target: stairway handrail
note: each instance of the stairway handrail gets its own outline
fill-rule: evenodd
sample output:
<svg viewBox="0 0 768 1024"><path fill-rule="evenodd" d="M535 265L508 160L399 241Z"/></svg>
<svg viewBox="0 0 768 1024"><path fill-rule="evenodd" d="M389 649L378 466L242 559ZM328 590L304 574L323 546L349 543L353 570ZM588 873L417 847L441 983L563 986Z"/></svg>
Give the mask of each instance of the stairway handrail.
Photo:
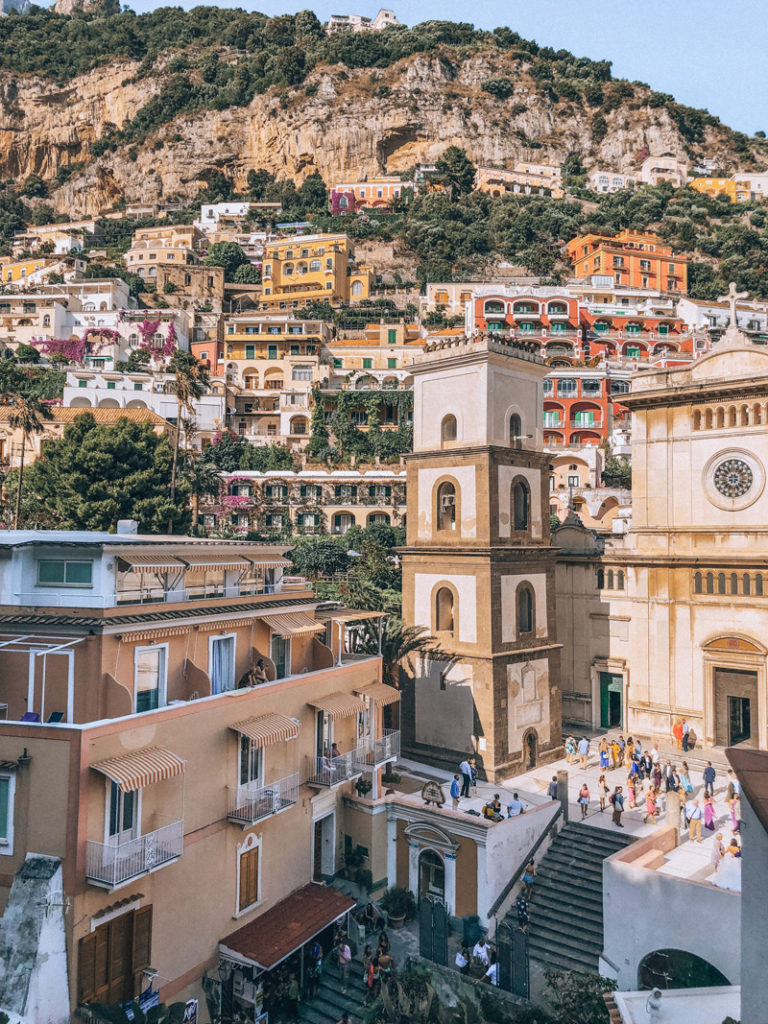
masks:
<svg viewBox="0 0 768 1024"><path fill-rule="evenodd" d="M496 914L522 875L528 862L537 852L547 837L553 825L563 812L562 804L557 800L557 807L536 841L530 849L525 857L489 910L488 917L493 918Z"/></svg>

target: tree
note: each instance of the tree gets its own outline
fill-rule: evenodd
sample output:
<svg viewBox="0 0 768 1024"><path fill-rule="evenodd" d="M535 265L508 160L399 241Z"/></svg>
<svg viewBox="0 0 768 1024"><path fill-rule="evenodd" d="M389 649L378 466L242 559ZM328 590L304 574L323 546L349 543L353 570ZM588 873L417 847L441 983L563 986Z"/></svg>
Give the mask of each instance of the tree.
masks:
<svg viewBox="0 0 768 1024"><path fill-rule="evenodd" d="M298 190L298 195L306 213L314 212L325 213L328 207L328 188L319 172L314 172L305 179Z"/></svg>
<svg viewBox="0 0 768 1024"><path fill-rule="evenodd" d="M169 391L177 396L177 414L174 437L173 455L170 488L170 499L172 505L175 498L177 478L178 462L182 412L192 413L194 406L194 402L203 396L210 384L208 372L200 360L190 353L177 350L169 362L169 371L174 374L174 379L168 386ZM173 519L169 519L168 532L172 533Z"/></svg>
<svg viewBox="0 0 768 1024"><path fill-rule="evenodd" d="M233 282L239 284L261 284L261 272L259 268L249 263L242 263L235 271L232 277Z"/></svg>
<svg viewBox="0 0 768 1024"><path fill-rule="evenodd" d="M290 554L295 574L311 578L321 575L332 575L337 572L345 572L349 565L348 546L343 538L330 536L308 536L296 538L295 545Z"/></svg>
<svg viewBox="0 0 768 1024"><path fill-rule="evenodd" d="M546 1001L553 1011L554 1020L563 1024L609 1024L609 1015L602 995L615 989L616 981L596 974L550 969L546 969L544 973L546 981L545 995Z"/></svg>
<svg viewBox="0 0 768 1024"><path fill-rule="evenodd" d="M188 500L191 486L184 478L177 483L175 501L170 500L168 483L173 460L173 448L167 436L156 434L151 425L120 419L114 426L97 425L92 413L84 412L66 427L63 438L43 442L41 457L27 471L27 491L34 494L35 504L31 510L32 525L36 506L46 522L53 517L60 529L85 530L113 530L119 519L136 519L141 533L165 533L169 520L177 532L185 532L189 523Z"/></svg>
<svg viewBox="0 0 768 1024"><path fill-rule="evenodd" d="M190 486L192 505L192 522L194 526L198 526L199 516L199 504L201 498L218 496L222 482L219 469L213 462L208 461L205 453L188 453L184 468L184 475Z"/></svg>
<svg viewBox="0 0 768 1024"><path fill-rule="evenodd" d="M625 489L631 489L631 463L626 457L610 457L606 459L605 466L601 475L603 483L609 486Z"/></svg>
<svg viewBox="0 0 768 1024"><path fill-rule="evenodd" d="M27 441L31 439L32 434L42 433L44 429L44 421L49 421L53 418L53 414L49 406L35 396L25 398L17 394L15 395L4 395L3 402L12 406L8 419L9 427L14 430L20 429L22 433L22 440L13 525L14 530L19 528L19 520L26 448Z"/></svg>
<svg viewBox="0 0 768 1024"><path fill-rule="evenodd" d="M426 658L440 662L447 669L456 663L457 657L444 651L433 637L422 627L405 625L402 620L394 616L389 616L384 623L381 643L382 665L382 681L396 688L400 688L401 671L406 670L412 677L416 670L416 659ZM361 653L376 654L379 649L379 620L367 620L363 625L358 635L358 649Z"/></svg>
<svg viewBox="0 0 768 1024"><path fill-rule="evenodd" d="M126 365L127 372L139 372L147 368L151 359L151 355L148 350L139 348L130 351Z"/></svg>
<svg viewBox="0 0 768 1024"><path fill-rule="evenodd" d="M436 162L436 169L444 177L453 199L473 191L476 172L476 167L469 159L465 151L452 144Z"/></svg>
<svg viewBox="0 0 768 1024"><path fill-rule="evenodd" d="M34 174L27 176L20 193L27 198L47 198L49 193L45 182L39 175Z"/></svg>
<svg viewBox="0 0 768 1024"><path fill-rule="evenodd" d="M15 355L18 360L23 363L32 363L36 364L40 362L40 353L38 349L33 346L22 343L17 346Z"/></svg>
<svg viewBox="0 0 768 1024"><path fill-rule="evenodd" d="M204 263L207 265L224 267L225 273L225 280L231 281L235 272L240 266L249 262L247 256L240 246L233 242L226 241L213 243L209 248Z"/></svg>

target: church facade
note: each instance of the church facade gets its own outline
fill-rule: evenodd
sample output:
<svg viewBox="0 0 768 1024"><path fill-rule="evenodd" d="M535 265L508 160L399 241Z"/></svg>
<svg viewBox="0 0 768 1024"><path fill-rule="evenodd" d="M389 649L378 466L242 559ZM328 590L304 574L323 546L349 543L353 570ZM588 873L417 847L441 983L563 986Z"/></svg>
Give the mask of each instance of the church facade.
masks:
<svg viewBox="0 0 768 1024"><path fill-rule="evenodd" d="M562 740L554 586L555 550L550 546L548 504L549 457L542 453L542 383L548 369L539 356L522 347L484 339L461 339L433 345L414 364L414 452L407 460L407 539L402 551L404 620L430 631L450 660L424 659L403 694L402 723L404 751L417 758L455 769L462 758L474 753L481 771L488 779L503 779L558 753Z"/></svg>
<svg viewBox="0 0 768 1024"><path fill-rule="evenodd" d="M688 719L701 745L768 747L768 495L768 352L732 328L712 352L688 366L637 374L625 402L632 414L633 515L629 533L602 541L570 518L554 537L559 550L557 573L557 619L563 650L562 667L564 718L570 722L623 729L626 733L668 739L676 717Z"/></svg>

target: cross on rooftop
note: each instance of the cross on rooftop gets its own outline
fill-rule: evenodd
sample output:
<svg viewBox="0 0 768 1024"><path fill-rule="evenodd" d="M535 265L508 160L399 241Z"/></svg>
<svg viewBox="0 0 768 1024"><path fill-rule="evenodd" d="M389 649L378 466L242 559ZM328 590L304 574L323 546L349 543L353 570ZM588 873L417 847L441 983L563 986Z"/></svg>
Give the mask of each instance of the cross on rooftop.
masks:
<svg viewBox="0 0 768 1024"><path fill-rule="evenodd" d="M727 295L718 297L718 302L728 302L730 307L730 325L735 328L737 327L737 320L736 307L738 299L745 299L749 297L749 292L737 292L735 282L731 282L729 286L729 291Z"/></svg>

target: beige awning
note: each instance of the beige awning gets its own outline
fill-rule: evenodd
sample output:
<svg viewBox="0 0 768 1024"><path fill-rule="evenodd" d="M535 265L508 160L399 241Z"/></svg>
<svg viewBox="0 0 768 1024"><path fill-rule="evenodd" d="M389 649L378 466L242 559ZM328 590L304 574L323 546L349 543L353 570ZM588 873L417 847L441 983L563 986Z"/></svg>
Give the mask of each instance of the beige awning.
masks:
<svg viewBox="0 0 768 1024"><path fill-rule="evenodd" d="M185 563L176 558L158 552L157 554L136 554L118 555L119 561L126 564L127 569L121 571L138 572L155 572L181 570L185 569Z"/></svg>
<svg viewBox="0 0 768 1024"><path fill-rule="evenodd" d="M217 556L209 553L196 555L192 554L183 556L183 561L193 570L249 569L252 565L251 560L242 556L229 554Z"/></svg>
<svg viewBox="0 0 768 1024"><path fill-rule="evenodd" d="M289 568L292 564L289 559L270 557L261 558L257 557L250 557L249 561L251 562L254 568L270 569L275 568Z"/></svg>
<svg viewBox="0 0 768 1024"><path fill-rule="evenodd" d="M277 615L264 616L260 619L265 623L278 635L284 637L307 635L323 631L325 627L324 623L317 620L306 612L288 612Z"/></svg>
<svg viewBox="0 0 768 1024"><path fill-rule="evenodd" d="M325 712L332 720L340 719L364 712L366 707L364 701L354 695L339 691L323 697L314 698L308 701L309 705Z"/></svg>
<svg viewBox="0 0 768 1024"><path fill-rule="evenodd" d="M296 739L299 733L298 724L286 716L276 713L270 713L231 725L230 728L253 741L258 746L263 746L279 742Z"/></svg>
<svg viewBox="0 0 768 1024"><path fill-rule="evenodd" d="M384 683L376 683L360 689L355 692L360 696L366 697L373 703L379 705L387 705L399 702L401 698L400 691Z"/></svg>
<svg viewBox="0 0 768 1024"><path fill-rule="evenodd" d="M119 786L123 793L141 789L152 784L183 773L185 762L173 752L157 747L150 747L92 764L93 769L105 775Z"/></svg>
<svg viewBox="0 0 768 1024"><path fill-rule="evenodd" d="M334 611L321 613L326 620L331 619L338 622L349 622L376 619L385 617L387 613L378 611L366 611L350 609L344 609L334 613Z"/></svg>

